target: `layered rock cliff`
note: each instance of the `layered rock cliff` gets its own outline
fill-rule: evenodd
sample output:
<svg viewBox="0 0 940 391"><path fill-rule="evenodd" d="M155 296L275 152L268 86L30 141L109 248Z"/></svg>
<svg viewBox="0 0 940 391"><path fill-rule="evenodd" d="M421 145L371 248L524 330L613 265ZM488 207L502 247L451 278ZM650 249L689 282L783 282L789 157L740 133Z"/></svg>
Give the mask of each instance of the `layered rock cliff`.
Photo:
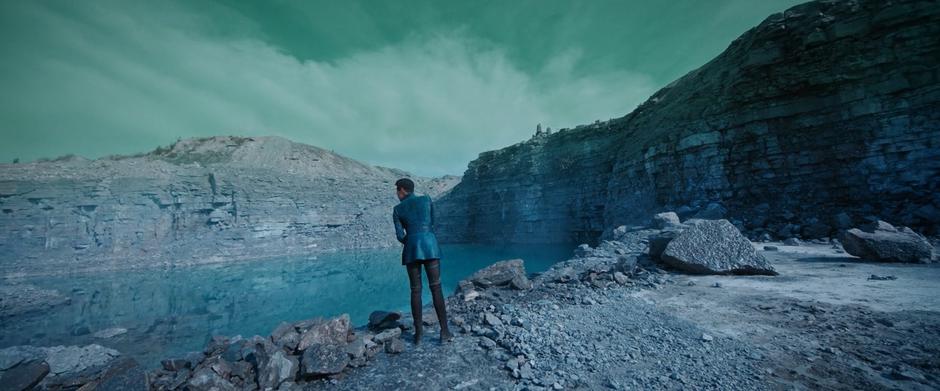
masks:
<svg viewBox="0 0 940 391"><path fill-rule="evenodd" d="M184 263L250 257L301 254L318 250L376 247L397 244L392 233L391 208L396 202L393 181L410 174L399 170L370 166L316 147L276 137L215 137L183 140L145 154L88 160L76 157L33 163L0 165L0 265L5 273L44 270L66 265L68 269L129 266L151 262ZM420 189L434 196L450 189L460 178L448 177L437 179L416 178Z"/></svg>
<svg viewBox="0 0 940 391"><path fill-rule="evenodd" d="M469 165L462 182L438 204L441 239L457 242L591 242L618 225L642 222L651 212L677 209L690 215L712 203L715 211L727 210L728 217L751 235L826 237L874 215L936 235L940 221L940 4L930 0L876 1L812 1L773 15L735 40L716 58L665 87L631 113L621 118L537 136L508 148L483 153Z"/></svg>

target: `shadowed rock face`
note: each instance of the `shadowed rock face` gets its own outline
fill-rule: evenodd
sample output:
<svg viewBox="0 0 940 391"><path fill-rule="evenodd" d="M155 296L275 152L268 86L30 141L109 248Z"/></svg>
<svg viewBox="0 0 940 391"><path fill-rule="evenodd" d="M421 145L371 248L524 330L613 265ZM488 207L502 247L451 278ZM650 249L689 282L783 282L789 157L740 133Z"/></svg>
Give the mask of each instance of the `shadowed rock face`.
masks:
<svg viewBox="0 0 940 391"><path fill-rule="evenodd" d="M683 209L692 213L710 203L720 203L728 212L727 217L751 235L821 237L873 215L935 235L940 217L940 73L940 10L935 1L811 1L770 17L735 40L721 55L657 92L649 100L625 117L535 137L507 148L483 153L469 165L462 182L438 204L441 240L452 242L592 242L614 226L642 222L651 212Z"/></svg>
<svg viewBox="0 0 940 391"><path fill-rule="evenodd" d="M70 268L123 267L157 261L180 263L305 253L320 249L374 247L397 244L392 233L391 207L398 202L394 195L394 181L409 174L399 170L370 166L322 149L276 137L213 137L202 139L186 139L146 154L104 158L92 161L74 157L34 163L0 165L0 260L3 272L35 271L68 264ZM448 177L436 180L416 178L419 188L434 197L447 190L460 178Z"/></svg>

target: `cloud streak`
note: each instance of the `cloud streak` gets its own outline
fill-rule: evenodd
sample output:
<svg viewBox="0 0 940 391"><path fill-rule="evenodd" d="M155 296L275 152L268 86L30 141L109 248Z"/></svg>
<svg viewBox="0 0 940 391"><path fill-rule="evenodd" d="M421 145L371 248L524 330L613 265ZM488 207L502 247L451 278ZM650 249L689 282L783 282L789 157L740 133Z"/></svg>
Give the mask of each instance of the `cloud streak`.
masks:
<svg viewBox="0 0 940 391"><path fill-rule="evenodd" d="M178 8L113 5L74 6L66 11L31 1L20 5L13 16L41 35L3 39L1 46L7 59L0 67L4 89L0 114L7 120L0 124L5 141L0 152L5 159L60 155L73 152L90 157L147 150L181 137L227 134L281 136L329 149L374 164L401 168L422 175L459 174L478 153L524 140L532 134L536 123L559 128L624 115L652 93L655 86L650 77L628 71L610 71L589 76L576 76L575 63L592 61L575 48L558 55L537 73L526 73L509 60L507 49L454 30L412 36L399 43L357 53L331 61L300 60L259 39L222 37L207 32L199 19Z"/></svg>

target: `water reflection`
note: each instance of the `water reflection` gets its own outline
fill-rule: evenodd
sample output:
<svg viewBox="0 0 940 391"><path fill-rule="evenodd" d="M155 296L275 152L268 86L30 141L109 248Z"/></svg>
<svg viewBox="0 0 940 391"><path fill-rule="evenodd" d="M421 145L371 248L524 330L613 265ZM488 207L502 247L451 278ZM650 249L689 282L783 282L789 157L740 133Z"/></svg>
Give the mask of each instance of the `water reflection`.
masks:
<svg viewBox="0 0 940 391"><path fill-rule="evenodd" d="M147 366L155 366L163 358L202 348L211 335L267 335L279 322L349 313L355 325L366 323L369 312L378 309L406 309L408 297L407 275L395 249L322 254L313 257L237 263L162 270L128 271L97 274L33 278L22 282L57 290L71 297L71 304L57 307L45 313L34 313L3 320L0 335L0 347L24 344L43 346L98 343L132 355ZM480 268L502 259L524 258L529 272L542 271L571 254L571 246L520 246L445 245L442 263L442 281L446 294L450 294L459 281ZM127 329L127 333L108 339L96 338L93 333L115 327ZM425 300L430 300L425 280Z"/></svg>

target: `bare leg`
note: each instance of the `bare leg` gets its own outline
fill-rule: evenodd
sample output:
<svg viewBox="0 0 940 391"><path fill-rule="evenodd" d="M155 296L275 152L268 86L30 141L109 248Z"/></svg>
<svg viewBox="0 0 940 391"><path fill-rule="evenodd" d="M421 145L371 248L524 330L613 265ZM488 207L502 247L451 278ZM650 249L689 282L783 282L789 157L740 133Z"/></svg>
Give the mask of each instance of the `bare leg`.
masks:
<svg viewBox="0 0 940 391"><path fill-rule="evenodd" d="M423 332L422 317L422 301L421 264L417 262L414 262L406 265L409 278L411 297L411 308L414 325L414 343L419 344Z"/></svg>
<svg viewBox="0 0 940 391"><path fill-rule="evenodd" d="M425 269L428 276L429 283L429 287L431 291L433 304L441 327L441 342L450 341L453 337L449 330L446 312L446 307L442 291L440 277L440 264L438 259L433 259L425 264Z"/></svg>

